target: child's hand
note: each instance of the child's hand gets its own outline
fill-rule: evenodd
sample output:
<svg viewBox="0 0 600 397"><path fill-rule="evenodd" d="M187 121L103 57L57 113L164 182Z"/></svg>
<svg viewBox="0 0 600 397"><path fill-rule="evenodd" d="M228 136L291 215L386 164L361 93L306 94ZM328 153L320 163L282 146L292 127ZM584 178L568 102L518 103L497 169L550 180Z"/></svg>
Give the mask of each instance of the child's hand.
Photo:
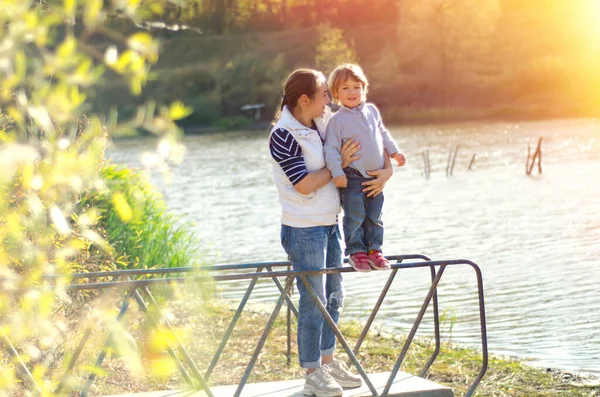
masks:
<svg viewBox="0 0 600 397"><path fill-rule="evenodd" d="M392 155L392 156L397 163L397 166L400 167L405 165L407 161L406 157L403 153L397 152Z"/></svg>
<svg viewBox="0 0 600 397"><path fill-rule="evenodd" d="M339 188L346 188L347 186L347 177L344 175L343 175L333 178L334 185Z"/></svg>

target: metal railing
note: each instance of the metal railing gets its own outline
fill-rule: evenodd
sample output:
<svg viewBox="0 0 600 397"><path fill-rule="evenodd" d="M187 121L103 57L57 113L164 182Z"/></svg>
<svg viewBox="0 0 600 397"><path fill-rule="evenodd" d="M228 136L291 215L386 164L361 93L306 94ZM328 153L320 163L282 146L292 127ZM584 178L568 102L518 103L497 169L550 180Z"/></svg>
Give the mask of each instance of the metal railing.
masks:
<svg viewBox="0 0 600 397"><path fill-rule="evenodd" d="M201 268L202 274L197 274L197 267L125 270L73 274L66 276L73 281L87 278L87 283L69 285L63 288L69 291L108 289L123 289L127 292L117 317L119 322L128 310L132 299L136 301L141 310L147 315L159 333L165 332L164 327L175 336L173 345L168 345L168 352L175 362L183 378L191 389L204 390L208 397L214 397L208 382L235 327L259 279L272 279L279 291L279 297L233 396L239 397L252 371L283 304L287 303L287 351L289 364L291 351L291 313L297 317L298 312L290 296L294 278L303 283L354 366L374 396L387 396L428 308L432 303L435 341L435 349L418 375L422 377L426 375L439 354L441 346L437 288L446 268L456 266L468 266L474 269L477 288L482 358L481 368L464 396L472 396L485 373L488 365L487 333L485 315L483 281L480 267L472 261L461 259L455 260L433 261L423 255L388 255L391 265L388 278L363 328L354 348L350 347L308 281L307 276L319 274L355 272L351 267L334 268L311 271L292 271L289 262L267 262L206 266ZM171 325L150 291L148 286L210 280L218 281L239 280L251 280L231 321L204 374L199 370L185 347L175 334ZM356 356L399 270L429 268L431 275L431 285L408 335L382 392L378 393ZM40 388L8 336L3 331L1 340L10 355L14 357L23 379L28 381L33 391L39 393ZM62 393L92 332L91 325L86 331L70 359L55 393ZM96 367L100 367L112 342L113 335L109 334L95 363ZM96 376L92 370L80 395L87 396ZM147 279L132 279L133 276L160 276L164 277ZM2 289L6 293L21 293L23 289ZM57 275L44 277L48 282L64 276ZM109 278L110 281L91 282L100 278ZM147 303L151 304L158 309L152 312ZM285 285L278 279L285 278ZM418 261L405 263L409 260ZM174 278L173 274L181 275Z"/></svg>

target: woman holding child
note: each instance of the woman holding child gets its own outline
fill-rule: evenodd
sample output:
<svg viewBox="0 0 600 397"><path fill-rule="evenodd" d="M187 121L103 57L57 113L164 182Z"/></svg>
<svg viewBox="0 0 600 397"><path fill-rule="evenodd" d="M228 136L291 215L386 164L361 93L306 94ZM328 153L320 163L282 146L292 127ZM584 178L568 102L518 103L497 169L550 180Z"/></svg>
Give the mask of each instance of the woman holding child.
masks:
<svg viewBox="0 0 600 397"><path fill-rule="evenodd" d="M276 115L269 139L273 173L282 209L281 242L295 270L316 270L342 267L341 235L338 226L338 215L340 211L340 195L332 180L332 174L326 166L324 151L325 132L329 116L327 105L331 102L327 81L322 73L309 69L299 69L290 74L285 83L280 112ZM343 363L334 359L335 335L323 318L303 283L297 279L297 286L300 294L298 328L298 348L300 365L308 370L303 394L321 397L341 397L343 387L359 387L363 379L349 371ZM339 318L344 296L341 273L309 276L308 280L336 324ZM393 174L390 162L386 156L385 167L367 174L374 178L363 183L365 195L372 198L380 194L386 182ZM350 139L340 147L342 169L359 159L357 152L360 148L358 142Z"/></svg>

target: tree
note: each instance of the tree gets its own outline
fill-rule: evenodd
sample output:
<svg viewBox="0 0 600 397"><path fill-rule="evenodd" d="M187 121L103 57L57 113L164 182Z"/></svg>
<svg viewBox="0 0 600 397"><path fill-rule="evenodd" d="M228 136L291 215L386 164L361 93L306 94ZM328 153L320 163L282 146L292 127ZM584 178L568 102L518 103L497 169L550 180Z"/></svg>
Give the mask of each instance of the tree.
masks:
<svg viewBox="0 0 600 397"><path fill-rule="evenodd" d="M405 42L412 42L412 46L402 48L406 53L415 51L424 54L425 59L437 59L429 66L437 70L438 84L442 90L442 104L447 107L449 100L449 89L460 75L467 75L473 68L473 60L489 52L489 38L493 33L499 13L498 0L491 0L479 3L475 6L473 2L466 0L426 0L418 3L401 2L399 13L401 18L399 30L399 40Z"/></svg>
<svg viewBox="0 0 600 397"><path fill-rule="evenodd" d="M315 62L317 68L325 72L330 72L341 63L348 62L357 62L357 55L352 42L348 43L344 38L344 34L343 30L333 27L327 23L323 23L318 26L319 42L316 51Z"/></svg>

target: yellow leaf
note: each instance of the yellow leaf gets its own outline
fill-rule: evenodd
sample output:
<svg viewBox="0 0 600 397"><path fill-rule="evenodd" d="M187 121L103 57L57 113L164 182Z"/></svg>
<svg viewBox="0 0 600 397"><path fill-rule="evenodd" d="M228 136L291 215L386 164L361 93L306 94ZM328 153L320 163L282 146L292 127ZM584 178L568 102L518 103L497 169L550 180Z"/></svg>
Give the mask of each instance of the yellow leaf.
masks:
<svg viewBox="0 0 600 397"><path fill-rule="evenodd" d="M8 115L12 120L13 121L18 124L22 124L24 121L23 114L18 110L14 107L10 107L6 110Z"/></svg>
<svg viewBox="0 0 600 397"><path fill-rule="evenodd" d="M22 174L22 183L24 188L27 189L31 189L33 177L34 177L34 165L30 163L23 165Z"/></svg>
<svg viewBox="0 0 600 397"><path fill-rule="evenodd" d="M174 101L176 102L172 103L169 112L169 114L172 120L178 120L184 118L188 116L192 113L192 109L187 107L181 102L179 101Z"/></svg>
<svg viewBox="0 0 600 397"><path fill-rule="evenodd" d="M165 7L162 5L158 3L151 3L150 5L150 9L152 13L160 16L164 15L165 11Z"/></svg>
<svg viewBox="0 0 600 397"><path fill-rule="evenodd" d="M45 292L40 298L39 301L39 310L41 315L45 317L50 316L50 313L51 315L54 304L54 293Z"/></svg>
<svg viewBox="0 0 600 397"><path fill-rule="evenodd" d="M176 372L177 368L172 358L168 357L164 357L152 360L152 364L150 367L153 375L163 378L163 377L167 377L172 375Z"/></svg>
<svg viewBox="0 0 600 397"><path fill-rule="evenodd" d="M76 5L76 0L64 0L64 8L66 14L71 15L74 13Z"/></svg>
<svg viewBox="0 0 600 397"><path fill-rule="evenodd" d="M69 36L59 47L57 51L57 56L60 58L65 59L71 56L74 52L76 48L76 43L75 39L71 36Z"/></svg>
<svg viewBox="0 0 600 397"><path fill-rule="evenodd" d="M23 79L26 73L26 56L24 52L20 51L16 53L15 60L15 67L16 75L20 78L18 79Z"/></svg>
<svg viewBox="0 0 600 397"><path fill-rule="evenodd" d="M137 51L142 52L146 51L152 44L153 40L151 35L147 33L139 32L141 33L136 33L132 35L128 38L128 44L130 48Z"/></svg>
<svg viewBox="0 0 600 397"><path fill-rule="evenodd" d="M135 77L130 80L130 89L133 94L137 96L141 94L142 88L142 82L140 78L136 77Z"/></svg>
<svg viewBox="0 0 600 397"><path fill-rule="evenodd" d="M97 24L98 20L101 15L102 7L103 3L102 0L86 0L86 7L84 15L84 22L86 26L91 26Z"/></svg>
<svg viewBox="0 0 600 397"><path fill-rule="evenodd" d="M121 72L125 71L126 67L132 62L133 57L133 53L130 51L126 51L119 57L117 62L109 66L113 66L116 71Z"/></svg>
<svg viewBox="0 0 600 397"><path fill-rule="evenodd" d="M7 235L13 238L18 241L20 241L22 236L22 228L20 216L18 213L13 212L8 214L6 221L5 227L7 231Z"/></svg>
<svg viewBox="0 0 600 397"><path fill-rule="evenodd" d="M20 83L21 79L15 74L13 74L3 80L2 85L2 89L3 95L6 99L10 99L12 96L12 92L14 87L15 87Z"/></svg>
<svg viewBox="0 0 600 397"><path fill-rule="evenodd" d="M86 98L85 94L80 92L77 86L72 86L70 92L70 99L74 107L78 107L83 104Z"/></svg>
<svg viewBox="0 0 600 397"><path fill-rule="evenodd" d="M122 220L127 223L131 220L133 216L133 212L127 201L121 192L116 192L112 198L113 204L117 213Z"/></svg>

